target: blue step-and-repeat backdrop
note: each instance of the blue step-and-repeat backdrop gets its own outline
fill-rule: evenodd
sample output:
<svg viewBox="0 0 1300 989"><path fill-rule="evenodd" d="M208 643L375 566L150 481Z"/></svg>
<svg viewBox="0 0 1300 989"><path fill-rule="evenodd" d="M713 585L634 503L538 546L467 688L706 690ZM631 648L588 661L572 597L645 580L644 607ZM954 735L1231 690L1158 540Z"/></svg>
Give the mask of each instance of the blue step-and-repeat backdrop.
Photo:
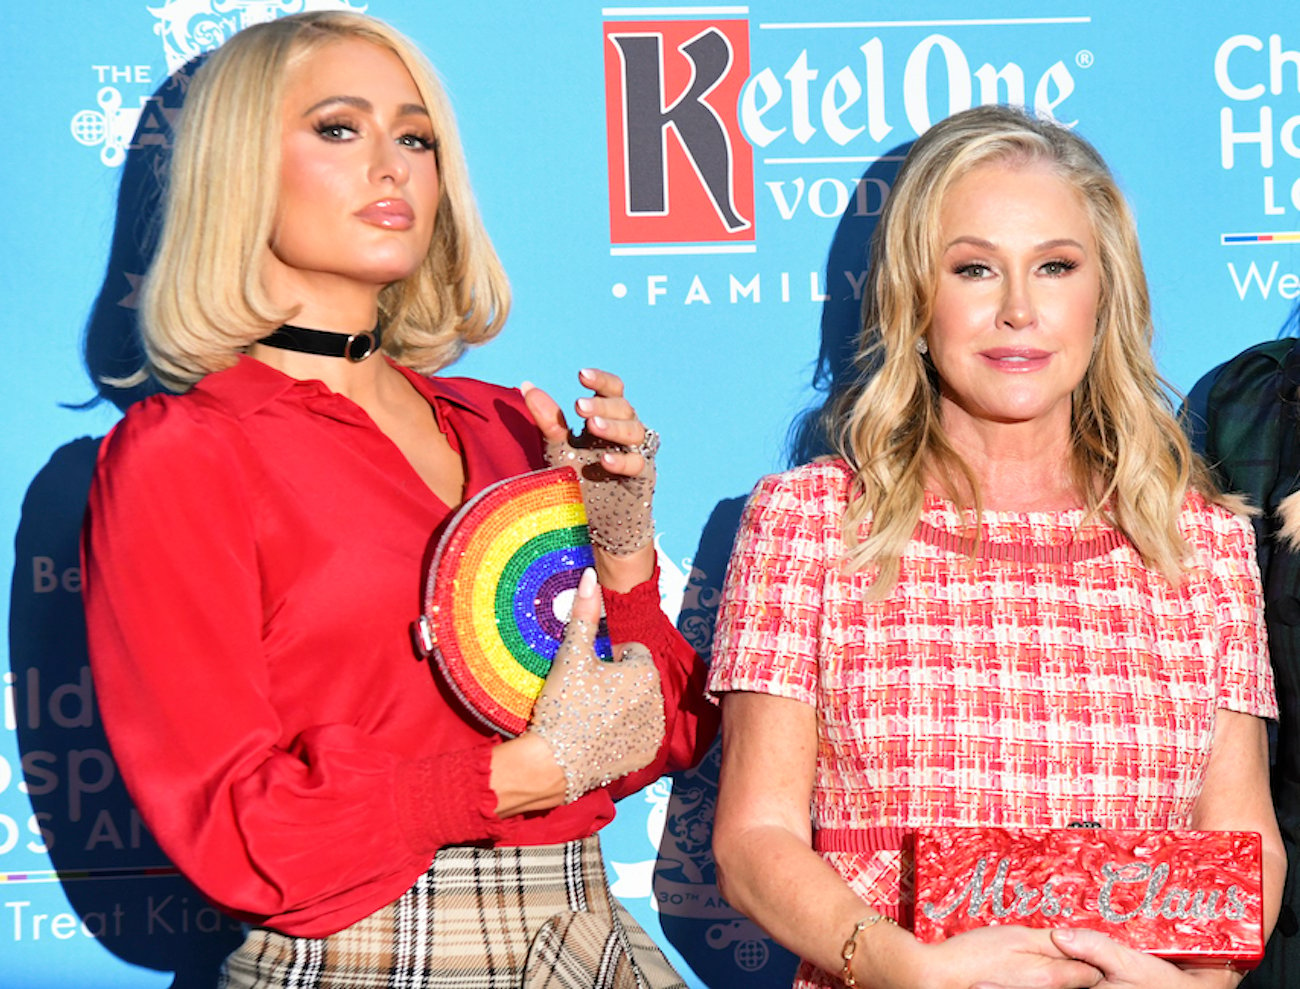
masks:
<svg viewBox="0 0 1300 989"><path fill-rule="evenodd" d="M577 397L576 369L594 364L621 372L640 413L665 436L657 510L665 605L700 652L708 654L716 598L743 500L756 478L818 452L810 421L844 378L858 317L868 238L907 143L941 116L980 102L1025 102L1084 132L1110 160L1138 214L1156 313L1159 365L1181 392L1246 345L1287 332L1300 287L1300 22L1276 0L1207 4L1089 0L971 4L917 0L756 0L744 6L638 6L582 0L478 3L402 0L3 0L0 87L8 102L3 143L3 363L0 515L12 577L0 709L0 987L204 987L240 932L171 871L128 802L103 736L89 677L79 599L77 533L96 446L130 399L97 383L133 367L136 293L151 243L153 212L189 61L246 24L307 8L352 7L388 20L419 42L441 72L456 106L482 211L514 284L516 308L502 337L462 361L456 371L511 384L529 378L558 396ZM698 987L786 986L794 961L718 897L709 846L717 753L701 767L625 800L604 841L615 891Z"/></svg>

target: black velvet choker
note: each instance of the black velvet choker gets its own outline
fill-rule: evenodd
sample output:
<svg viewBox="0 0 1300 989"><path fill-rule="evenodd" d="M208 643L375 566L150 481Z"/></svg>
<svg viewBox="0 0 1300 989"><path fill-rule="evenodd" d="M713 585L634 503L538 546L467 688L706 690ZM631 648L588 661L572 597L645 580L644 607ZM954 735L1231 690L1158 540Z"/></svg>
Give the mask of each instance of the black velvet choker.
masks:
<svg viewBox="0 0 1300 989"><path fill-rule="evenodd" d="M276 348L330 357L342 357L353 363L362 361L380 349L382 334L381 326L377 322L373 330L352 334L339 333L306 328L286 324L257 342Z"/></svg>

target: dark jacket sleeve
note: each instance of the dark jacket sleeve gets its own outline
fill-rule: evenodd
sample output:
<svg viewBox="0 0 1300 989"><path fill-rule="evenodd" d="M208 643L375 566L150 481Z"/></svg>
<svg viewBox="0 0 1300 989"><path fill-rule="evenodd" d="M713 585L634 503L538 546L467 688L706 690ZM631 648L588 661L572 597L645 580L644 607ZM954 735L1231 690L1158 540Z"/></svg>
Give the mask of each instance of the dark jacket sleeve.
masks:
<svg viewBox="0 0 1300 989"><path fill-rule="evenodd" d="M1294 434L1286 421L1296 417L1297 403L1294 384L1288 388L1287 379L1300 369L1294 339L1270 341L1251 348L1224 365L1208 395L1204 417L1204 456L1224 489L1245 496L1261 513L1255 520L1261 570L1267 572L1272 540L1277 528L1276 509L1280 500L1300 487L1300 479L1286 463L1284 441L1291 442Z"/></svg>

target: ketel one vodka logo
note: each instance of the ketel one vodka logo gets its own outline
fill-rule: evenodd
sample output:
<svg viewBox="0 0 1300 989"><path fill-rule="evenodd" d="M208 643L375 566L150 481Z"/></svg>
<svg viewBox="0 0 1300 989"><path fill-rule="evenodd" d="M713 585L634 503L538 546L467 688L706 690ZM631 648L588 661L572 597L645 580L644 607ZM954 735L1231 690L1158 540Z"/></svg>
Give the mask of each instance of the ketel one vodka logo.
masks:
<svg viewBox="0 0 1300 989"><path fill-rule="evenodd" d="M604 27L611 239L614 244L748 242L754 241L754 186L752 149L742 134L736 111L740 92L749 74L748 21L744 20L608 21Z"/></svg>

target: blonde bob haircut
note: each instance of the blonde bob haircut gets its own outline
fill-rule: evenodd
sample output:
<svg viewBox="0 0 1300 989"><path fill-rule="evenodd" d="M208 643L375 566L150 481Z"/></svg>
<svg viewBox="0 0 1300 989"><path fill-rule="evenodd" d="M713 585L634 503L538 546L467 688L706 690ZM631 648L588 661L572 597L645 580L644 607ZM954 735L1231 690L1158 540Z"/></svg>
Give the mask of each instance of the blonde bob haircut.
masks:
<svg viewBox="0 0 1300 989"><path fill-rule="evenodd" d="M197 70L180 115L165 198L161 237L143 289L141 316L148 368L167 388L183 391L205 375L233 365L242 351L295 315L272 304L261 279L269 255L279 188L282 105L286 78L296 65L326 45L356 38L394 53L408 70L429 113L438 148L440 194L431 246L422 266L408 278L384 287L379 302L384 348L397 362L429 374L456 360L466 346L490 340L501 328L510 306L509 285L479 216L450 105L431 65L407 38L378 20L356 13L331 11L298 14L249 27L232 36Z"/></svg>
<svg viewBox="0 0 1300 989"><path fill-rule="evenodd" d="M835 447L856 473L844 527L849 567L879 567L871 595L883 597L896 582L900 557L921 515L927 479L964 509L978 513L982 503L976 477L947 437L940 418L939 383L933 364L917 349L931 322L941 257L940 214L946 194L956 181L980 166L1046 164L1075 189L1091 220L1099 254L1101 284L1093 358L1072 398L1071 473L1087 510L1085 520L1101 518L1127 535L1146 563L1176 583L1185 567L1189 549L1176 523L1189 487L1238 510L1241 503L1221 496L1184 435L1153 358L1150 301L1133 216L1105 162L1088 142L1064 127L1006 106L984 106L957 113L931 128L915 142L902 165L872 238L869 281L857 358L865 376L837 407ZM870 532L859 540L860 525L870 518Z"/></svg>

